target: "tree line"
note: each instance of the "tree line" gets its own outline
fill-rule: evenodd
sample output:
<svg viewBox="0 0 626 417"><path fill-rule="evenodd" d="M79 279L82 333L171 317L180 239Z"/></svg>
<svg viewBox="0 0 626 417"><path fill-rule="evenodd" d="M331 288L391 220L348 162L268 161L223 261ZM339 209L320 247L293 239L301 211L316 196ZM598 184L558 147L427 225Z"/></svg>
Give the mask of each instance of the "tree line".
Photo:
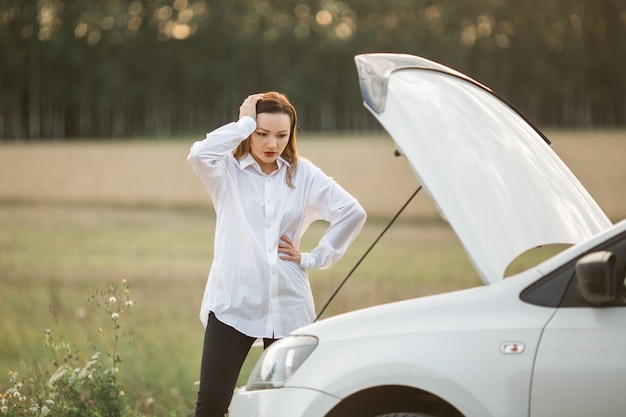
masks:
<svg viewBox="0 0 626 417"><path fill-rule="evenodd" d="M240 101L251 92L278 90L288 95L298 108L302 130L321 131L376 129L378 124L363 109L353 57L358 53L399 52L423 56L467 73L509 100L537 124L547 126L614 126L626 124L626 0L171 0L0 0L0 139L27 139L156 136L203 132L236 117Z"/></svg>

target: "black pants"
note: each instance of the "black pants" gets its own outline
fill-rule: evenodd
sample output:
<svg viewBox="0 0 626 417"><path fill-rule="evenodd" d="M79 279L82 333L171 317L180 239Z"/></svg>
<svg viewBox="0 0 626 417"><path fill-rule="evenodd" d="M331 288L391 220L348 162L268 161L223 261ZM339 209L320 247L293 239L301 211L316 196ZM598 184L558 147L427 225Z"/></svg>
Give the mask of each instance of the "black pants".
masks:
<svg viewBox="0 0 626 417"><path fill-rule="evenodd" d="M241 367L252 345L256 339L245 335L218 320L211 311L205 333L201 366L199 390L195 413L195 417L223 417L227 412ZM277 339L264 339L264 347L265 349Z"/></svg>

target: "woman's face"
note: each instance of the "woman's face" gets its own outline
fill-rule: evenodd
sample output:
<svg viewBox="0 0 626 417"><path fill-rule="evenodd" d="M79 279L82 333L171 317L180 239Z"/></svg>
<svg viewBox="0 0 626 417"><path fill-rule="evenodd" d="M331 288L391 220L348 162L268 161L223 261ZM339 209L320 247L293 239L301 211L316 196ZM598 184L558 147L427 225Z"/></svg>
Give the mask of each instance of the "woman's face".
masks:
<svg viewBox="0 0 626 417"><path fill-rule="evenodd" d="M279 113L258 113L256 117L257 126L255 130L251 135L250 152L261 168L264 173L269 174L278 168L276 161L282 153L287 145L290 137L291 120L289 114Z"/></svg>

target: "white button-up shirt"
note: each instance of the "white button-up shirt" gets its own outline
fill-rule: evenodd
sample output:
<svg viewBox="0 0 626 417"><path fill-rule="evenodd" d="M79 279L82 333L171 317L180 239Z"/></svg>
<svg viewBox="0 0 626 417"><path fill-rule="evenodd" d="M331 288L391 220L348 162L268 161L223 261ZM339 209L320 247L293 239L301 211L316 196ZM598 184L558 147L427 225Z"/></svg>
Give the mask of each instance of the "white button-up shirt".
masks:
<svg viewBox="0 0 626 417"><path fill-rule="evenodd" d="M240 160L234 159L233 150L255 130L255 119L246 116L235 122L227 124L207 134L205 139L192 145L188 159L210 195L216 212L216 225L214 241L214 255L201 306L200 319L206 328L209 311L213 312L220 321L251 337L279 338L304 325L311 323L315 317L313 298L308 279L307 269L328 268L340 259L363 226L366 218L365 212L356 200L334 181L308 160L299 157L292 179L294 189L286 184L287 162L279 157L277 170L268 175L263 173L252 156L248 155ZM278 245L282 235L287 235L298 249L302 236L310 224L317 220L329 221L329 228L311 253L302 253L300 265L279 258Z"/></svg>

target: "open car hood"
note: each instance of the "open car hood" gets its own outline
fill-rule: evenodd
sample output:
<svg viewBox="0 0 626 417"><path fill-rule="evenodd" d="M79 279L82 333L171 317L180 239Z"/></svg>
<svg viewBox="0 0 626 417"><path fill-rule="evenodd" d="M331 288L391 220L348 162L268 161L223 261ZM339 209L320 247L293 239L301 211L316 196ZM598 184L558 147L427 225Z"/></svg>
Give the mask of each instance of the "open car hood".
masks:
<svg viewBox="0 0 626 417"><path fill-rule="evenodd" d="M463 74L442 65L420 57L401 54L364 54L355 57L364 104L393 138L398 149L408 160L413 171L460 239L476 269L485 283L492 283L503 279L507 267L515 258L530 249L547 244L577 244L611 226L611 222L585 189L550 147L547 138L520 113L489 89Z"/></svg>

